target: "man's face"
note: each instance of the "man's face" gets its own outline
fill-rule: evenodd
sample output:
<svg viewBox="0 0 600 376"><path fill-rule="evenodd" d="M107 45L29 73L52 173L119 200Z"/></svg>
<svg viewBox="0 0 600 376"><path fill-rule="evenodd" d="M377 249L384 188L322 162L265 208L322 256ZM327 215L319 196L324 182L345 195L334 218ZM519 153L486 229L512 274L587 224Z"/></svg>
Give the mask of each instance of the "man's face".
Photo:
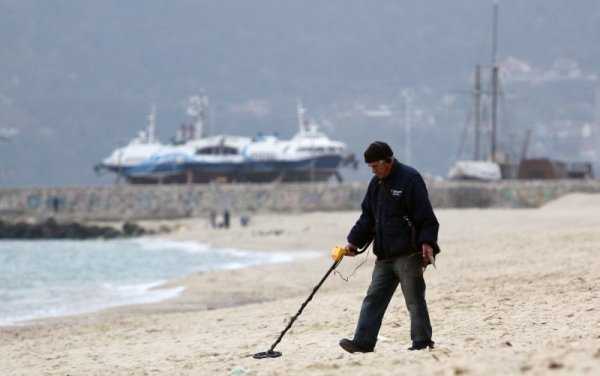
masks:
<svg viewBox="0 0 600 376"><path fill-rule="evenodd" d="M371 169L371 170L377 177L381 179L386 177L388 176L390 172L392 167L392 163L387 163L383 160L381 160L376 162L370 163L368 163L368 165Z"/></svg>

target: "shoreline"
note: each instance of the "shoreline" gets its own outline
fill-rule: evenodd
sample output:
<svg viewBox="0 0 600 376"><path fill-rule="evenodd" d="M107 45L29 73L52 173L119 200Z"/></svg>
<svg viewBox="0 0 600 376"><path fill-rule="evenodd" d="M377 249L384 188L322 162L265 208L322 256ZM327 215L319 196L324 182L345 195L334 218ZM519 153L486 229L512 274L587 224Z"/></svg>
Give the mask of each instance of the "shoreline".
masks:
<svg viewBox="0 0 600 376"><path fill-rule="evenodd" d="M564 197L539 209L438 209L441 251L436 268L426 272L428 302L437 347L433 351L407 352L410 343L408 317L400 291L396 292L385 317L375 353L347 355L337 344L340 338L352 336L360 305L371 277L373 254L347 283L332 273L276 349L284 354L280 359L254 360L251 354L267 350L329 267L331 246L341 244L359 212L268 214L254 216L246 229L235 226L228 230L205 229L206 219L179 221L182 230L168 235L177 240L192 240L247 249L290 250L316 250L323 255L316 258L212 273L203 273L167 283L165 287L184 284L190 287L179 297L157 304L125 307L17 330L0 330L0 349L6 356L0 359L0 368L11 374L34 373L99 373L226 374L237 366L260 375L342 375L349 374L382 375L402 373L435 374L515 374L522 373L593 374L600 366L600 262L596 256L600 235L600 195L580 194ZM364 258L345 258L338 269L347 277Z"/></svg>
<svg viewBox="0 0 600 376"><path fill-rule="evenodd" d="M171 301L182 297L190 287L188 281L192 280L197 276L216 273L234 272L240 269L257 268L268 265L274 265L315 258L319 256L314 250L302 250L300 254L293 255L277 249L264 250L260 249L242 249L231 247L216 247L208 243L190 239L179 239L161 234L154 234L136 238L116 239L84 239L88 241L101 240L111 241L119 240L181 243L178 252L199 252L203 255L205 246L207 255L222 253L232 255L236 258L246 255L250 257L258 257L251 260L246 264L240 264L234 259L224 264L212 266L205 270L199 270L165 279L159 279L142 281L125 285L115 285L113 289L135 289L140 290L136 296L132 296L121 302L117 302L112 299L122 299L115 295L109 300L97 302L87 308L76 308L58 313L49 312L33 314L31 318L19 319L13 316L13 322L0 324L0 328L22 328L30 326L44 326L46 322L51 323L74 320L84 316L101 316L112 311L144 310L144 307L158 307ZM206 309L224 308L228 306L245 304L245 302L234 302L220 305L208 304ZM10 239L15 241L28 240L63 240L78 241L83 239ZM187 243L193 243L194 247L198 246L201 250L185 250L189 247ZM198 306L185 308L184 311L202 308ZM192 221L194 226L203 226L197 221ZM167 248L160 252L171 252ZM104 283L114 284L110 280ZM168 243L169 247L174 245Z"/></svg>

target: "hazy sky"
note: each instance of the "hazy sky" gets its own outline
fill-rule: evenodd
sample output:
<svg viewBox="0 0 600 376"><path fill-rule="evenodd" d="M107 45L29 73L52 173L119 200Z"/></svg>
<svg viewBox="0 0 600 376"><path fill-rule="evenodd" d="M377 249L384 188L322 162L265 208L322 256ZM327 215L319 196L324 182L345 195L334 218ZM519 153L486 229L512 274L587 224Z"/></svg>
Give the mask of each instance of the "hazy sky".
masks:
<svg viewBox="0 0 600 376"><path fill-rule="evenodd" d="M0 141L0 185L58 185L111 184L112 177L96 178L91 167L144 127L151 104L157 104L157 135L166 142L185 117L186 98L205 88L213 105L213 133L227 132L250 135L263 130L290 137L296 129L295 100L301 96L310 114L321 121L332 138L343 140L359 155L368 142L378 138L390 141L399 156L404 154L402 90L414 91L413 160L417 167L431 174L444 174L456 153L469 105L468 97L455 92L470 89L475 64L488 68L491 60L492 1L477 0L433 1L399 0L275 1L234 1L0 0L0 127L13 133L11 142ZM539 153L553 151L566 156L584 146L570 135L553 139L545 133L580 132L585 123L594 121L594 95L600 59L600 2L589 0L567 2L560 0L500 0L498 56L510 60L511 76L504 77L507 103L516 133L533 126ZM392 109L393 116L386 119L357 116L357 108L376 109L382 105ZM350 179L367 179L369 170L342 173ZM598 128L590 127L593 136Z"/></svg>

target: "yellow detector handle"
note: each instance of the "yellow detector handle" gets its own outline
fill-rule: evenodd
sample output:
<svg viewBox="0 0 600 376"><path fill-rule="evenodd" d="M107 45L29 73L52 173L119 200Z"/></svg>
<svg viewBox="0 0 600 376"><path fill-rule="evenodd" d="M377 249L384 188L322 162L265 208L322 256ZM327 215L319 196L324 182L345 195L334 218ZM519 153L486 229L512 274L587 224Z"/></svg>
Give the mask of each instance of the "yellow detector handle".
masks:
<svg viewBox="0 0 600 376"><path fill-rule="evenodd" d="M341 261L345 253L345 249L343 247L337 246L334 245L332 251L332 259L335 261Z"/></svg>

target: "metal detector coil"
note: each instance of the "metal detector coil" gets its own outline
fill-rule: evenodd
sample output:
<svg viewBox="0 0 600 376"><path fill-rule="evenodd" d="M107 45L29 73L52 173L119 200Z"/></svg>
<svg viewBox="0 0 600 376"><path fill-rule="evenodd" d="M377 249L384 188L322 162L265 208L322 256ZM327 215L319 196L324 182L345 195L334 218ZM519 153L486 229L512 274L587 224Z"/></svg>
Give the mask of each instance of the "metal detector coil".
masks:
<svg viewBox="0 0 600 376"><path fill-rule="evenodd" d="M281 352L269 350L268 351L262 352L257 353L253 355L253 358L257 359L270 358L274 358L279 357L283 354Z"/></svg>

